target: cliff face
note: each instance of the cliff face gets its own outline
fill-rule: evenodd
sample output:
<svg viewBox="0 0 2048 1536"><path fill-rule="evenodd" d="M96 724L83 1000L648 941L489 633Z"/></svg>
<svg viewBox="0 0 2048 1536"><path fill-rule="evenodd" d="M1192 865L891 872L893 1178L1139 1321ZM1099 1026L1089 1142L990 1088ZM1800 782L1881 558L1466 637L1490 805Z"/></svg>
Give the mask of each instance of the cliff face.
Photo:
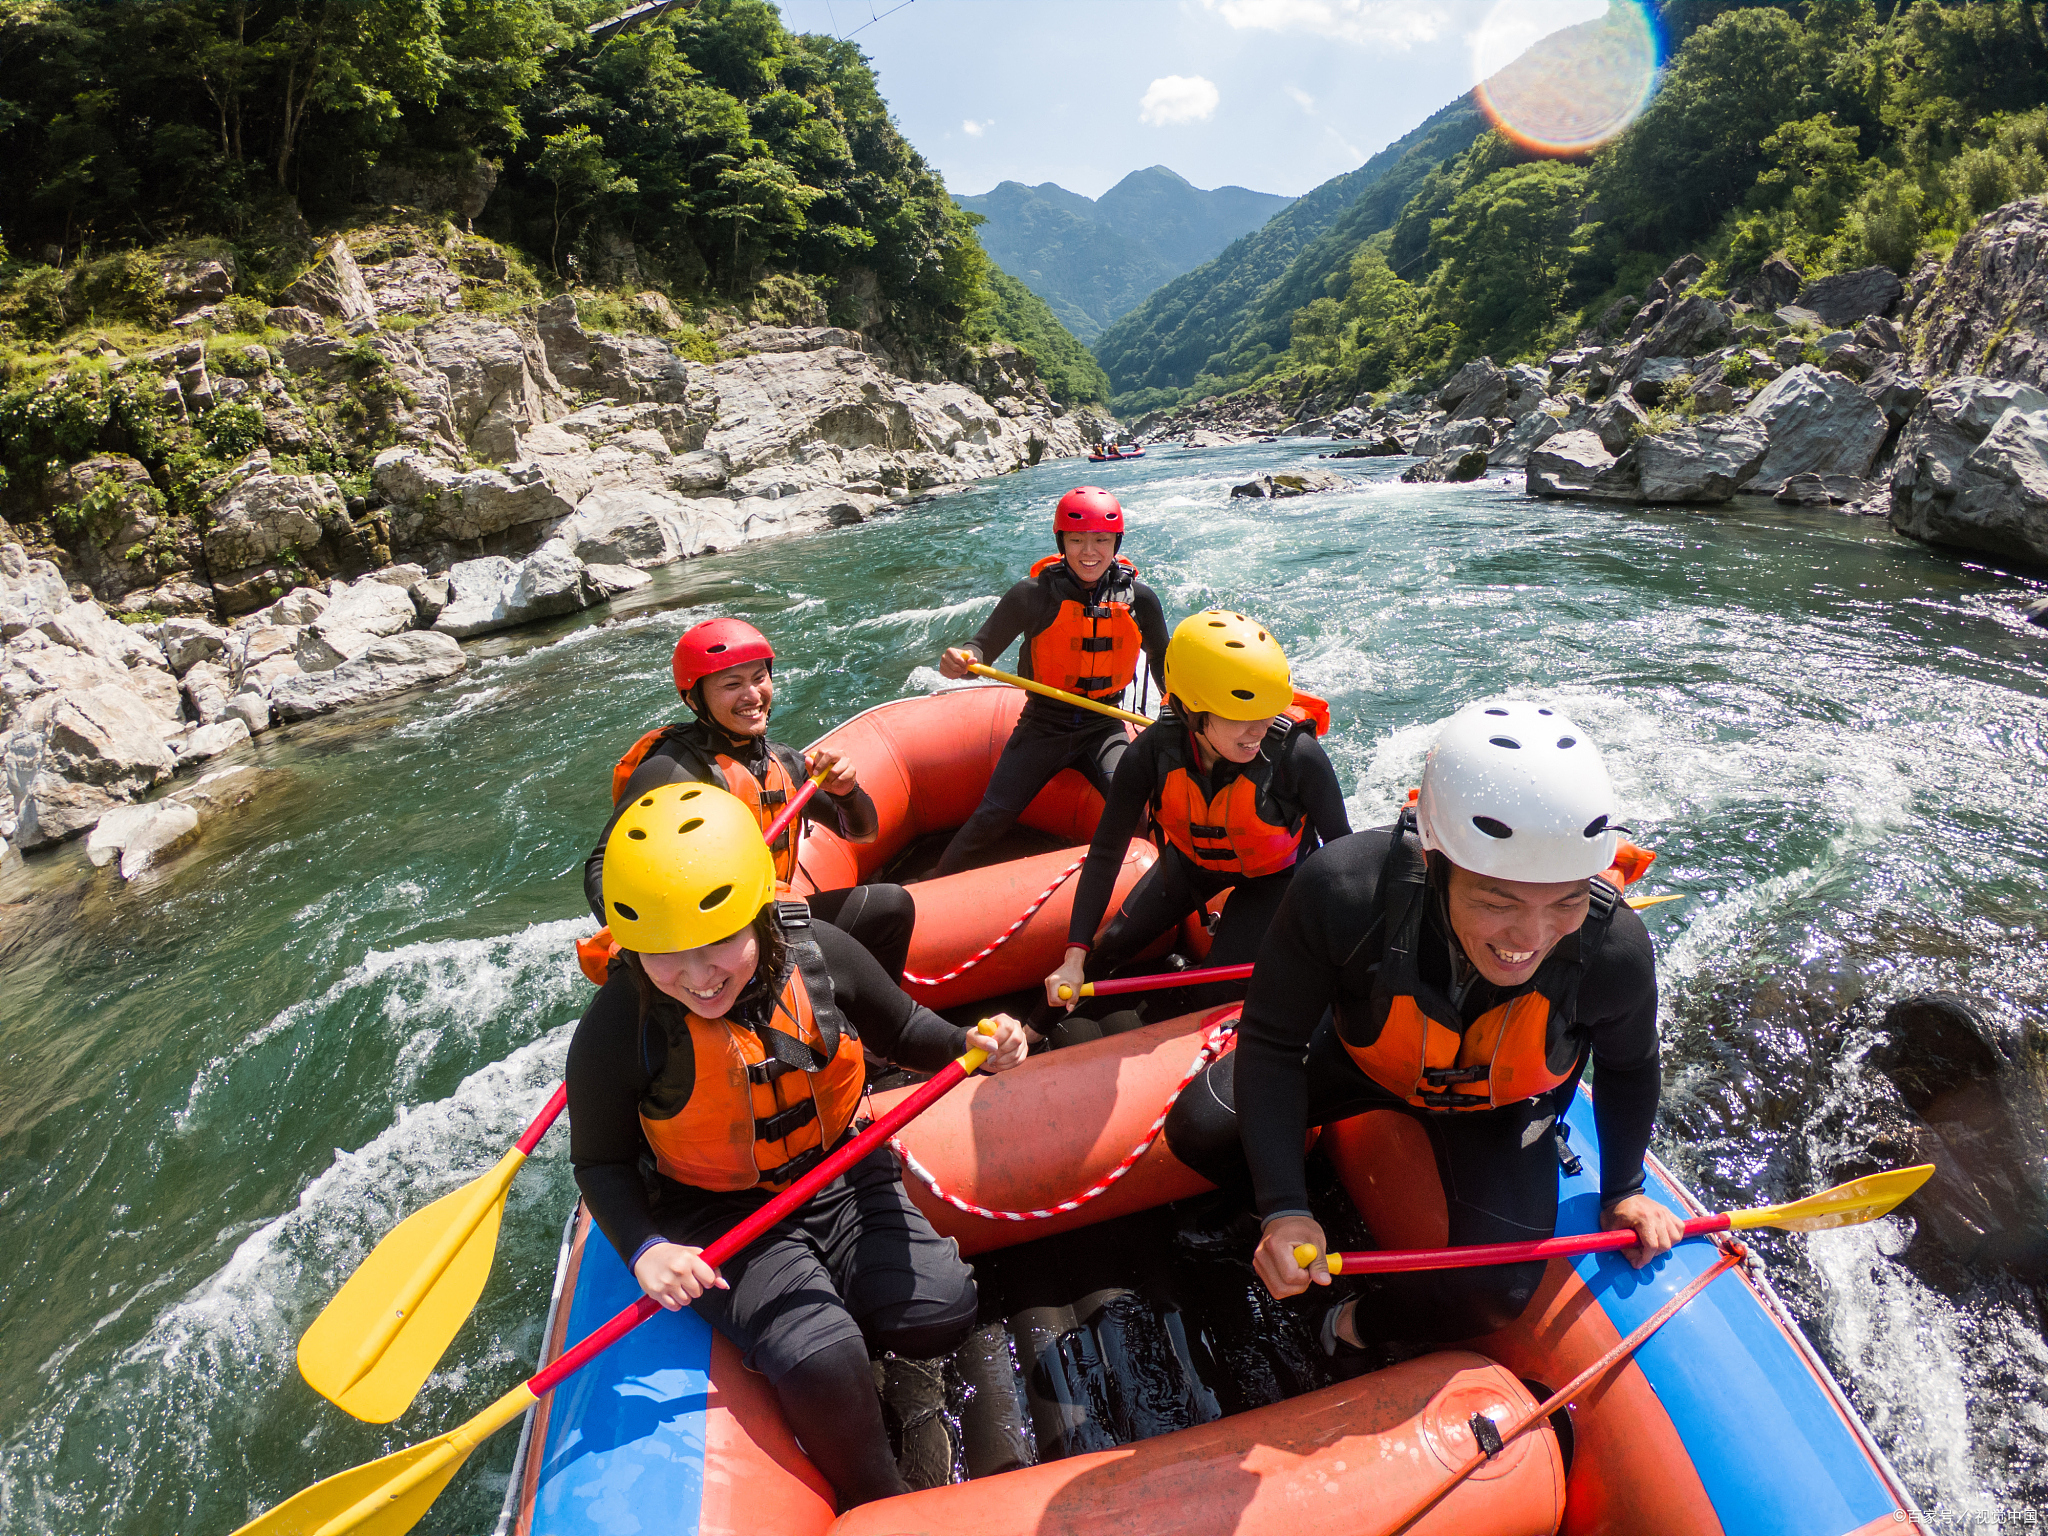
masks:
<svg viewBox="0 0 2048 1536"><path fill-rule="evenodd" d="M2039 385L2048 379L2048 202L2032 198L1998 208L1969 230L1959 241L1915 312L1916 359L1923 371L1933 376L1972 375Z"/></svg>

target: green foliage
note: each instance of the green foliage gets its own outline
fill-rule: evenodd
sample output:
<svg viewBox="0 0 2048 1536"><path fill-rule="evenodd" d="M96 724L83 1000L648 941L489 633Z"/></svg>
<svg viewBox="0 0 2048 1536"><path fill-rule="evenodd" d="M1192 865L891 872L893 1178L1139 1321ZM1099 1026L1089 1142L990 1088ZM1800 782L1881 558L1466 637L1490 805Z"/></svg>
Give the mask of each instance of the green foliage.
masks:
<svg viewBox="0 0 2048 1536"><path fill-rule="evenodd" d="M130 496L135 493L122 481L111 475L102 475L78 500L57 507L51 517L60 530L75 537L84 537L104 547L127 521ZM164 503L162 495L153 487L142 488L142 494L154 510L161 511Z"/></svg>
<svg viewBox="0 0 2048 1536"><path fill-rule="evenodd" d="M1032 357L1042 379L1055 399L1067 404L1102 403L1109 397L1109 381L1092 355L1056 319L1047 304L1012 276L992 266L987 279L994 301L983 319L988 339L1012 344Z"/></svg>
<svg viewBox="0 0 2048 1536"><path fill-rule="evenodd" d="M262 446L265 440L265 425L261 411L254 406L241 404L229 404L215 407L198 418L196 433L214 457L226 460L241 459Z"/></svg>
<svg viewBox="0 0 2048 1536"><path fill-rule="evenodd" d="M162 453L173 426L149 382L126 375L110 378L102 371L75 369L70 373L20 384L0 394L0 463L12 478L38 484L52 468L79 461L99 452L127 452L147 462Z"/></svg>

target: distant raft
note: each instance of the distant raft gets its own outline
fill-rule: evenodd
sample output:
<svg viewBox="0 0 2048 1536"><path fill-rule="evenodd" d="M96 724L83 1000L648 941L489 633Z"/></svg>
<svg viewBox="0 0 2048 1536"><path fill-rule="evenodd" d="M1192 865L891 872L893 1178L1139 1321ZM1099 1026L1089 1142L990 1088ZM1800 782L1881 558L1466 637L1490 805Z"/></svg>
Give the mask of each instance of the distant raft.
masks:
<svg viewBox="0 0 2048 1536"><path fill-rule="evenodd" d="M734 1348L689 1311L660 1315L565 1384L528 1418L499 1530L522 1536L589 1536L629 1529L695 1536L863 1536L944 1531L951 1536L1018 1536L1111 1531L1182 1536L1378 1536L1397 1512L1474 1454L1476 1414L1502 1424L1534 1407L1716 1263L1714 1244L1689 1241L1643 1272L1613 1254L1552 1261L1536 1298L1516 1324L1490 1336L1239 1413L1206 1412L1205 1421L1127 1442L1067 1432L1103 1410L1098 1397L1140 1399L1161 1376L1119 1377L1073 1309L1038 1307L1009 1321L1009 1347L964 1349L955 1369L975 1390L961 1417L974 1471L973 1415L1009 1411L1013 1450L984 1474L923 1489L835 1516L830 1490L792 1437L764 1380L745 1371ZM1715 1280L1632 1357L1491 1460L1410 1529L1439 1536L1660 1532L1660 1536L1867 1536L1926 1529L1854 1410L1759 1272L1741 1266ZM1003 1212L1045 1208L1100 1181L1143 1135L1218 1023L1235 1013L1226 1007L1067 1048L1005 1075L972 1079L904 1131L903 1148L951 1192ZM1393 1248L1442 1245L1447 1221L1424 1130L1408 1117L1379 1111L1326 1127L1319 1142L1378 1241ZM1045 1221L990 1220L941 1203L917 1177L906 1183L935 1226L973 1256L1136 1213L1207 1189L1158 1141L1100 1198ZM542 1349L548 1361L638 1294L629 1272L579 1208L570 1221ZM1589 1095L1583 1091L1567 1113L1579 1171L1560 1171L1559 1234L1597 1230L1599 1146ZM1648 1192L1685 1213L1702 1207L1654 1158ZM1081 1354L1107 1379L1106 1395L1075 1390L1073 1371Z"/></svg>

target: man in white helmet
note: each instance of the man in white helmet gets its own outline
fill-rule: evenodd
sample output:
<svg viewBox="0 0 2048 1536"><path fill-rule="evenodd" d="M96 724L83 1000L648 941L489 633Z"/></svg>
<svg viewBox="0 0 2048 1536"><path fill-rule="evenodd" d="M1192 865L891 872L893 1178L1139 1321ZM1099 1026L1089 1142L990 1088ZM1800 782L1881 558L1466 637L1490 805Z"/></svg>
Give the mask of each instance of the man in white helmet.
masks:
<svg viewBox="0 0 2048 1536"><path fill-rule="evenodd" d="M1643 1193L1643 1161L1660 1092L1654 963L1645 926L1605 879L1620 846L1612 787L1595 747L1565 715L1529 701L1489 701L1464 708L1446 724L1428 758L1417 804L1395 824L1337 840L1303 862L1260 947L1234 1053L1215 1064L1181 1097L1165 1130L1172 1151L1222 1187L1249 1191L1263 1226L1253 1265L1276 1297L1330 1282L1321 1257L1305 1270L1293 1258L1297 1244L1326 1252L1325 1234L1309 1210L1303 1164L1306 1129L1378 1108L1408 1112L1426 1129L1446 1196L1450 1245L1527 1241L1555 1234L1560 1150L1553 1125L1589 1060L1601 1141L1602 1227L1633 1229L1640 1241L1625 1254L1640 1267L1683 1235L1679 1217ZM1538 1263L1378 1277L1322 1319L1325 1351L1392 1339L1441 1342L1481 1335L1514 1320L1532 1299L1545 1267Z"/></svg>

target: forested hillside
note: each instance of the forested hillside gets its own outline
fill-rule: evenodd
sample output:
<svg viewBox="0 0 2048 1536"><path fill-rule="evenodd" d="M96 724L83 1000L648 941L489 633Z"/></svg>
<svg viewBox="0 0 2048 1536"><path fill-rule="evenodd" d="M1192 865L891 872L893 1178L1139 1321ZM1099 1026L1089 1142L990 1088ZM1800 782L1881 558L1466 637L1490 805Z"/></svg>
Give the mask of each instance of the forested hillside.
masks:
<svg viewBox="0 0 2048 1536"><path fill-rule="evenodd" d="M1006 181L985 195L955 198L959 205L987 219L979 232L985 250L1004 268L1041 296L1075 335L1091 343L1104 328L1175 276L1214 256L1234 239L1257 228L1293 200L1234 186L1200 190L1162 164L1126 175L1098 199L1090 199L1048 182L1032 187Z"/></svg>
<svg viewBox="0 0 2048 1536"><path fill-rule="evenodd" d="M0 211L6 254L4 324L16 339L49 339L87 319L159 324L166 314L149 262L107 265L125 247L236 255L247 288L276 291L312 258L310 232L387 202L436 208L520 249L543 284L659 289L688 317L719 307L775 318L858 325L907 361L940 359L959 343L990 339L1018 305L998 302L984 253L938 177L898 132L860 50L836 38L792 35L766 0L699 0L631 27L590 29L626 8L616 0L194 0L8 0L0 6L0 151L11 169Z"/></svg>
<svg viewBox="0 0 2048 1536"><path fill-rule="evenodd" d="M1389 226L1371 235L1292 315L1289 347L1243 368L1208 370L1222 389L1286 379L1292 392L1380 390L1487 353L1499 359L1551 351L1642 290L1676 255L1695 250L1708 262L1701 283L1722 294L1749 284L1774 255L1788 259L1808 278L1881 264L1906 275L1925 252L1944 252L1978 215L2048 184L2048 63L2043 6L2006 0L1950 6L1818 0L1810 4L1666 4L1662 21L1677 46L1650 107L1630 129L1593 156L1544 159L1491 130L1431 171ZM1104 356L1117 389L1130 388L1105 347Z"/></svg>

